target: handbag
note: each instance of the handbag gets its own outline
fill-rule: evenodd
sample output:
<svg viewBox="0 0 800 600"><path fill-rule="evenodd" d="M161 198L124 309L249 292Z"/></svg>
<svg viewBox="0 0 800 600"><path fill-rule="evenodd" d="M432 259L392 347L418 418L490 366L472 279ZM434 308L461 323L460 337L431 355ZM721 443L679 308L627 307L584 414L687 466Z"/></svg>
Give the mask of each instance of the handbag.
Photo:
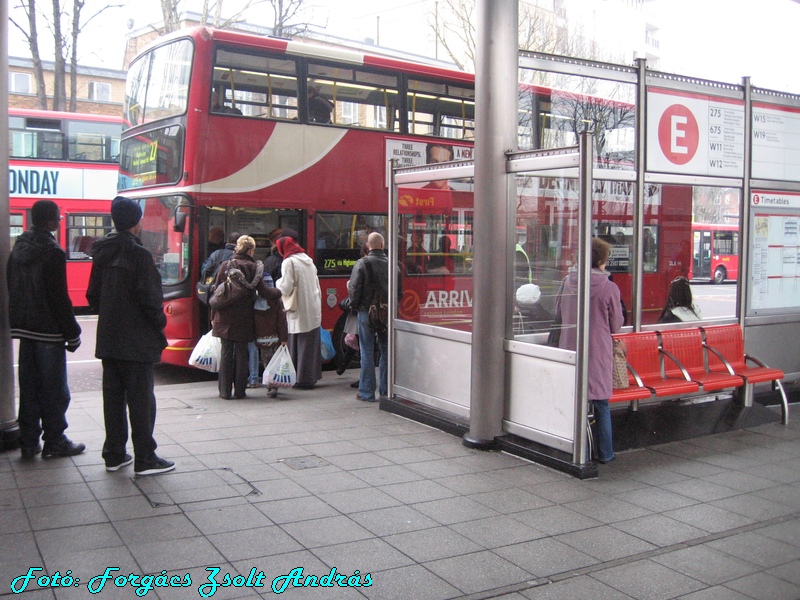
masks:
<svg viewBox="0 0 800 600"><path fill-rule="evenodd" d="M267 387L292 387L296 382L296 372L288 349L285 345L281 345L277 350L265 368L262 378L263 385Z"/></svg>
<svg viewBox="0 0 800 600"><path fill-rule="evenodd" d="M629 387L628 371L627 367L626 352L625 346L621 340L613 339L613 378L612 387L615 389L623 389Z"/></svg>
<svg viewBox="0 0 800 600"><path fill-rule="evenodd" d="M255 288L262 279L263 271L263 265L259 260L257 263L255 276L252 282L247 281L243 272L230 261L226 271L227 278L215 288L213 294L209 299L209 306L214 310L223 310L233 304L246 297L251 297L254 301L256 293Z"/></svg>
<svg viewBox="0 0 800 600"><path fill-rule="evenodd" d="M213 337L211 330L201 337L192 352L189 359L189 365L204 370L215 373L219 371L219 364L221 356L221 343L220 338Z"/></svg>

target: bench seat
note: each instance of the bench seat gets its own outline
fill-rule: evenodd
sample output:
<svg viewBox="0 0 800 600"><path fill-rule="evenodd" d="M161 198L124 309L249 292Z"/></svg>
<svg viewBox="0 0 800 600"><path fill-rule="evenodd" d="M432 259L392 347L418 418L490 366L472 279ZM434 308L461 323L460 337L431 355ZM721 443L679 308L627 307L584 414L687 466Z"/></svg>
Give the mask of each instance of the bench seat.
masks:
<svg viewBox="0 0 800 600"><path fill-rule="evenodd" d="M664 355L664 368L665 374L671 377L677 377L686 376L700 385L705 392L716 391L727 388L734 388L744 385L744 379L738 375L725 372L710 372L706 370L705 361L705 351L703 343L703 332L698 328L662 331L658 333L661 340L661 350Z"/></svg>

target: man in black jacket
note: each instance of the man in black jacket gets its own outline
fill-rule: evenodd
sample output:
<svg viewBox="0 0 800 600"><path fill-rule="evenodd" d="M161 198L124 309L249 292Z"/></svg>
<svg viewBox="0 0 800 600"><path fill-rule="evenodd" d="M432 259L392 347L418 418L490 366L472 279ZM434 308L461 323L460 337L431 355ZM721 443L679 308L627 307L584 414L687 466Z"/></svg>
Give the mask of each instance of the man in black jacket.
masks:
<svg viewBox="0 0 800 600"><path fill-rule="evenodd" d="M23 459L32 459L41 451L43 458L74 456L84 451L86 445L70 441L64 433L67 427L66 414L71 398L67 382L66 351L74 352L81 344L81 329L75 318L68 292L66 277L66 255L51 232L58 229L61 218L58 204L49 200L36 201L31 210L32 227L18 238L10 256L7 272L11 337L19 339L19 421L21 455ZM39 443L40 434L44 442L44 450Z"/></svg>
<svg viewBox="0 0 800 600"><path fill-rule="evenodd" d="M134 461L126 451L128 435L127 411L130 417L131 433L135 457L134 471L137 476L158 474L174 469L174 464L157 456L155 452L157 445L153 437L156 415L153 364L160 360L161 353L167 344L164 332L166 321L162 306L163 299L160 275L149 252L137 237L141 230L142 210L138 202L118 195L111 204L111 216L117 231L94 243L92 249L93 264L87 294L90 308L99 314L95 355L102 360L104 416L106 437L102 452L107 471L116 471Z"/></svg>
<svg viewBox="0 0 800 600"><path fill-rule="evenodd" d="M379 232L371 232L367 240L368 254L357 261L352 271L348 286L350 304L357 312L361 367L357 399L369 402L378 401L375 396L376 386L381 397L385 397L388 392L388 335L385 330L377 331L369 321L369 308L376 290L384 303L388 300L388 259L384 249L384 238ZM380 350L379 373L379 381L376 383L374 358L376 338Z"/></svg>

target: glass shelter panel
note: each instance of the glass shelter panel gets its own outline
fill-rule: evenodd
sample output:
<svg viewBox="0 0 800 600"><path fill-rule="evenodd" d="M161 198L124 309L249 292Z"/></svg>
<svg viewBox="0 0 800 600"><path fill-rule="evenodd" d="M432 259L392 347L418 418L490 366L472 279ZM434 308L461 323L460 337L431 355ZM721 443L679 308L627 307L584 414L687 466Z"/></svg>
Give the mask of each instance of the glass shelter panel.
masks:
<svg viewBox="0 0 800 600"><path fill-rule="evenodd" d="M556 320L562 281L569 271L575 267L578 248L578 178L532 176L520 173L517 177L517 201L515 227L516 236L514 266L514 335L519 336L560 330ZM521 338L531 342L557 346L558 342L555 334Z"/></svg>
<svg viewBox="0 0 800 600"><path fill-rule="evenodd" d="M577 146L579 134L587 128L594 134L596 165L601 168L633 170L635 153L635 107L636 89L633 84L606 81L587 77L536 73L547 77L549 87L535 84L533 71L521 70L518 94L518 133L520 150L554 149L562 147Z"/></svg>
<svg viewBox="0 0 800 600"><path fill-rule="evenodd" d="M403 274L403 297L398 310L398 318L411 321L471 332L472 320L473 185L472 180L438 180L411 187L402 187L398 189L399 220L398 240L400 267Z"/></svg>

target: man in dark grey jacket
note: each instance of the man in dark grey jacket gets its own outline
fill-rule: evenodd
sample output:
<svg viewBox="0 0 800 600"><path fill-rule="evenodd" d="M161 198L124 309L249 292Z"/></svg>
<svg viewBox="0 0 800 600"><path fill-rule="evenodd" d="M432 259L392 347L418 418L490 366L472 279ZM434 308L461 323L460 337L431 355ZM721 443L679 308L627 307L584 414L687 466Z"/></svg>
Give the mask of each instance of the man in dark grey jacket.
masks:
<svg viewBox="0 0 800 600"><path fill-rule="evenodd" d="M160 275L149 252L137 237L141 230L142 209L138 202L118 195L111 204L111 216L117 231L94 243L91 251L93 262L87 295L91 309L99 314L95 355L103 361L103 395L106 438L102 452L107 471L116 471L134 461L126 451L128 428L126 412L130 414L131 434L135 457L134 471L137 476L157 474L174 469L174 464L157 456L155 452L157 445L153 437L156 415L153 364L160 360L161 353L167 344L164 332L166 321L162 306L163 300Z"/></svg>
<svg viewBox="0 0 800 600"><path fill-rule="evenodd" d="M10 256L7 271L9 295L9 319L12 337L19 339L19 421L21 455L23 459L32 459L41 451L43 458L74 456L84 451L86 445L70 441L63 432L67 429L66 414L71 398L67 382L66 351L74 352L81 344L81 329L76 320L68 293L66 277L66 255L51 232L59 228L61 218L58 204L49 200L39 200L32 206L31 213L32 227L18 238ZM44 442L44 450L39 443L40 434Z"/></svg>
<svg viewBox="0 0 800 600"><path fill-rule="evenodd" d="M385 397L388 392L387 370L388 366L388 335L386 331L376 331L369 319L369 309L375 290L384 302L388 300L388 259L384 249L384 238L380 233L371 232L367 240L368 254L357 261L352 271L348 286L350 306L358 312L358 327L361 367L357 399L369 402L376 402L375 392L377 386L380 396ZM376 383L374 358L376 338L380 350L379 373L379 381Z"/></svg>

